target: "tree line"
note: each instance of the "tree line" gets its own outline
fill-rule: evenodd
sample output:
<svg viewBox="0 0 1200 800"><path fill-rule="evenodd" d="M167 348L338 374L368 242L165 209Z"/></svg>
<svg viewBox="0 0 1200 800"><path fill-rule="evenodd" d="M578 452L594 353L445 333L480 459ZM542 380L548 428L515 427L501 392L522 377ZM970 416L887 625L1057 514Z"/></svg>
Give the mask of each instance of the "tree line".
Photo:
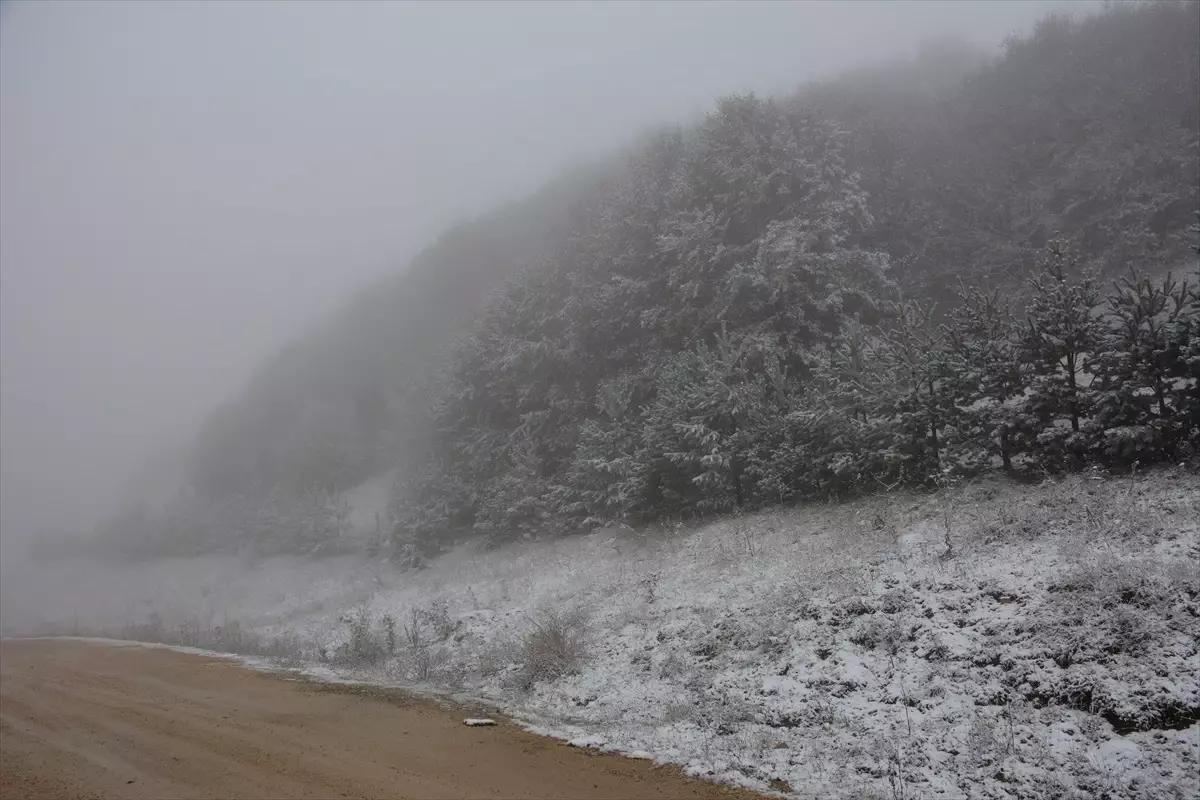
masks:
<svg viewBox="0 0 1200 800"><path fill-rule="evenodd" d="M537 389L539 375L562 374L541 358L520 358L530 340L504 342L507 355L463 362L456 390L440 408L446 446L417 484L406 487L395 510L398 544L429 554L462 538L481 536L495 540L586 526L651 521L817 500L842 499L898 486L929 488L995 470L1026 479L1096 466L1122 470L1165 462L1192 462L1200 456L1200 283L1167 276L1156 279L1131 271L1103 294L1098 281L1061 242L1052 240L1028 284L1029 303L1018 313L1000 292L960 284L956 304L943 315L921 301L894 300L872 305L873 324L853 314L802 349L788 346L786 336L759 329L721 327L651 365L623 369L598 380L590 408L561 385ZM552 397L556 405L501 407L506 397L518 402ZM552 437L540 435L539 422L556 431ZM496 430L498 418L513 423L507 431Z"/></svg>

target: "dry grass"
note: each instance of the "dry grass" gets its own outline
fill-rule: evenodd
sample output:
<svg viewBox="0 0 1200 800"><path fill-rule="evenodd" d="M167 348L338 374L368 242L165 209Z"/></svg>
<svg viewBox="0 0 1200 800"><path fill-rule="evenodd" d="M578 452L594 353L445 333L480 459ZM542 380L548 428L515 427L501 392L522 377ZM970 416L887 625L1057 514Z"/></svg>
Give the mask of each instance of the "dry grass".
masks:
<svg viewBox="0 0 1200 800"><path fill-rule="evenodd" d="M552 681L578 671L587 655L585 620L582 614L574 612L544 611L536 618L522 639L518 656L519 665L518 682L520 688L527 691L539 682Z"/></svg>
<svg viewBox="0 0 1200 800"><path fill-rule="evenodd" d="M169 625L157 614L151 613L144 621L115 628L105 628L94 633L105 638L181 646L232 654L265 658L287 664L297 664L313 659L315 649L295 635L266 635L242 624L239 620L227 618L215 625L205 624L194 618L186 619L176 625ZM83 631L74 631L73 636L88 633Z"/></svg>

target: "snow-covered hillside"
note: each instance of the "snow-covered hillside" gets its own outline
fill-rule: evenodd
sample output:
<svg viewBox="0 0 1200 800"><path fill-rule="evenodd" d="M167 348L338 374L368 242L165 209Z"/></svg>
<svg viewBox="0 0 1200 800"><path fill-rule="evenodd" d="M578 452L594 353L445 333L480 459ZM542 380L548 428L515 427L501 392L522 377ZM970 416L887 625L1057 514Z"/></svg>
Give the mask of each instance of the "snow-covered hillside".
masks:
<svg viewBox="0 0 1200 800"><path fill-rule="evenodd" d="M461 549L414 573L355 558L242 562L220 559L160 562L112 573L90 565L62 565L19 588L4 587L5 632L96 633L289 656L359 679L449 687L488 699L537 728L586 744L687 764L688 772L808 797L881 798L1194 798L1200 783L1200 479L1181 471L1120 479L1082 476L1032 487L996 482L924 496L884 496L857 503L722 519L698 528L646 533L610 530L552 542L519 544L493 552Z"/></svg>

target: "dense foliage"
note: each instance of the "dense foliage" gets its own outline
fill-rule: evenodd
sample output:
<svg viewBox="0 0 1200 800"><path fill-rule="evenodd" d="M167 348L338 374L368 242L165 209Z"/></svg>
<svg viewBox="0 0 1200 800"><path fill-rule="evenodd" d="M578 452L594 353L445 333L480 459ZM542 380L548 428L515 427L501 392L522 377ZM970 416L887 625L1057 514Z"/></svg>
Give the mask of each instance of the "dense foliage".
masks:
<svg viewBox="0 0 1200 800"><path fill-rule="evenodd" d="M1195 282L1125 275L1102 300L1094 278L1078 267L1062 243L1053 240L1030 282L1032 300L1019 316L1002 304L1002 296L963 285L954 311L940 323L926 306L909 300L865 305L879 321L865 326L862 313L843 317L840 328L799 333L795 324L778 333L754 324L695 334L691 345L603 375L604 355L581 362L570 356L570 333L557 342L492 332L487 359L463 359L440 411L443 459L431 465L399 506L397 536L428 547L469 534L498 538L583 525L631 522L850 495L897 485L932 486L995 469L1029 477L1097 464L1121 468L1200 456L1200 293ZM528 352L563 354L560 364L577 364L571 375L547 366L550 358L522 358ZM528 307L505 305L488 316L492 325ZM586 386L596 386L591 405L581 396Z"/></svg>

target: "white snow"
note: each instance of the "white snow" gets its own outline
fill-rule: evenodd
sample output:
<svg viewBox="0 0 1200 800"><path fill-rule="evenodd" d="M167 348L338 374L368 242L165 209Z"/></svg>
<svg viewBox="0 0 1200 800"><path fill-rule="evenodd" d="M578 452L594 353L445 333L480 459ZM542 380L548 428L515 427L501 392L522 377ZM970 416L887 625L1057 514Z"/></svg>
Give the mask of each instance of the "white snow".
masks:
<svg viewBox="0 0 1200 800"><path fill-rule="evenodd" d="M1200 480L1181 470L1125 479L1075 479L1029 487L990 483L930 496L896 496L716 521L694 529L641 536L629 531L519 544L489 552L464 547L413 573L349 557L316 561L273 559L255 564L217 559L153 563L116 571L62 565L16 605L0 604L6 631L111 631L180 642L179 630L231 625L262 652L290 646L309 676L400 685L484 701L531 729L572 743L681 765L688 774L808 798L1195 798L1200 767L1200 726L1186 721L1200 706ZM577 668L555 679L528 680L526 636L552 612L582 629L586 651ZM386 615L397 630L395 654L369 663L350 663L354 619L367 620L376 641L384 642ZM414 649L405 638L406 627L425 636ZM69 598L51 585L74 587Z"/></svg>
<svg viewBox="0 0 1200 800"><path fill-rule="evenodd" d="M579 736L569 739L567 743L569 746L581 748L603 748L607 743L606 738L593 734L591 735Z"/></svg>

